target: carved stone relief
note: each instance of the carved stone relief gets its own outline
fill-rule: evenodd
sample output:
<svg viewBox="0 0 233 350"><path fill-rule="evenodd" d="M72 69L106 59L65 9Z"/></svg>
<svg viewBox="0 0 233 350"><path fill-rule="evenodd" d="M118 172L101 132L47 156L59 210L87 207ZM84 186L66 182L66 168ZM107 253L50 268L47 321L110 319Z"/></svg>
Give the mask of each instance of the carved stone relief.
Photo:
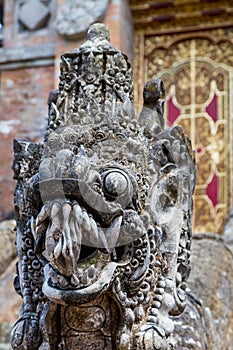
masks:
<svg viewBox="0 0 233 350"><path fill-rule="evenodd" d="M130 350L175 349L176 345L173 336L174 325L170 315L179 315L186 306L186 283L190 270L190 260L192 200L195 182L195 166L190 142L180 126L164 129L163 112L165 93L163 82L159 79L150 80L144 87L144 104L138 120L134 110L133 98L132 69L126 56L111 45L107 28L101 24L95 24L89 28L86 42L78 49L62 55L59 89L51 92L49 96L49 122L44 140L38 144L29 141L15 140L14 147L15 157L13 167L17 184L15 192L15 204L17 219L18 274L15 280L15 287L23 300L19 319L12 330L11 342L13 349L67 349Z"/></svg>
<svg viewBox="0 0 233 350"><path fill-rule="evenodd" d="M58 8L58 13L57 17L56 26L58 33L62 36L68 39L77 39L81 37L84 37L87 30L90 25L98 21L102 21L105 15L108 6L109 0L85 0L87 1L79 0L68 0Z"/></svg>
<svg viewBox="0 0 233 350"><path fill-rule="evenodd" d="M22 0L24 1L20 1L20 3L18 6L18 20L21 26L21 31L26 30L33 31L46 27L50 16L50 11L49 6L48 6L51 1L51 0L46 1L38 0Z"/></svg>

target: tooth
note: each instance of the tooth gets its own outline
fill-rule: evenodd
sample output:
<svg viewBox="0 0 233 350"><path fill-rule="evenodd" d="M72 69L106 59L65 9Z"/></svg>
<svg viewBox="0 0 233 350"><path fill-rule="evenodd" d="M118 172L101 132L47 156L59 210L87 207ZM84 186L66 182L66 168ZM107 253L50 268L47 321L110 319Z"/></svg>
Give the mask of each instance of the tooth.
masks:
<svg viewBox="0 0 233 350"><path fill-rule="evenodd" d="M92 279L96 277L96 270L94 266L95 265L92 265L88 268L87 273L89 278Z"/></svg>
<svg viewBox="0 0 233 350"><path fill-rule="evenodd" d="M59 278L59 283L62 288L66 288L68 285L69 284L66 278L65 277L60 275Z"/></svg>
<svg viewBox="0 0 233 350"><path fill-rule="evenodd" d="M75 287L77 287L78 286L80 282L78 278L75 274L72 274L71 279L71 285Z"/></svg>
<svg viewBox="0 0 233 350"><path fill-rule="evenodd" d="M83 273L83 269L79 267L78 269L77 267L77 273L79 276L80 277Z"/></svg>
<svg viewBox="0 0 233 350"><path fill-rule="evenodd" d="M54 284L57 284L58 283L58 279L56 275L55 274L51 276L51 279Z"/></svg>
<svg viewBox="0 0 233 350"><path fill-rule="evenodd" d="M119 237L122 221L122 216L119 216L112 222L110 226L107 230L106 233L106 237L108 244L108 245L110 248L114 248L117 246L117 242Z"/></svg>
<svg viewBox="0 0 233 350"><path fill-rule="evenodd" d="M84 285L88 283L89 281L86 270L83 275L81 277L81 281Z"/></svg>

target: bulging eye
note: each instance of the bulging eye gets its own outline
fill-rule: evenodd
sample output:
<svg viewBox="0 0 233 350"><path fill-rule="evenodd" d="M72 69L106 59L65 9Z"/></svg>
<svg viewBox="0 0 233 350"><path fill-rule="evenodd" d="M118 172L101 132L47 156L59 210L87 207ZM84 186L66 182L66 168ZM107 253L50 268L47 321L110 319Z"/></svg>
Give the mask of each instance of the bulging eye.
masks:
<svg viewBox="0 0 233 350"><path fill-rule="evenodd" d="M118 197L122 195L127 191L129 184L129 180L126 174L121 173L123 172L117 171L110 171L106 173L105 172L103 180L104 190L110 195L116 197Z"/></svg>

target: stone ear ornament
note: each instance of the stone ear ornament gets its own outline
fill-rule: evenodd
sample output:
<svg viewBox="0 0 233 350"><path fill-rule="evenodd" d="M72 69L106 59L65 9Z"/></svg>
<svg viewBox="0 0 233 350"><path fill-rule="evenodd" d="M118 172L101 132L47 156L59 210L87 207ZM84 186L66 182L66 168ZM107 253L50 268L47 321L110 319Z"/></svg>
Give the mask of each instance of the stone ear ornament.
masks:
<svg viewBox="0 0 233 350"><path fill-rule="evenodd" d="M174 325L171 316L181 314L186 304L186 283L190 270L189 264L191 237L192 198L195 182L195 166L190 142L180 127L172 127L164 130L163 109L166 93L161 79L154 79L146 84L144 90L144 104L138 119L135 113L133 99L132 69L126 56L114 48L109 41L109 32L103 24L94 24L89 29L86 42L78 49L62 55L59 89L51 92L48 99L49 109L48 127L44 140L38 144L23 140L14 140L14 161L13 168L17 182L15 193L15 205L17 221L18 272L14 284L23 301L19 319L12 330L11 341L12 349L68 349L92 349L94 345L97 350L131 350L175 349L173 334Z"/></svg>

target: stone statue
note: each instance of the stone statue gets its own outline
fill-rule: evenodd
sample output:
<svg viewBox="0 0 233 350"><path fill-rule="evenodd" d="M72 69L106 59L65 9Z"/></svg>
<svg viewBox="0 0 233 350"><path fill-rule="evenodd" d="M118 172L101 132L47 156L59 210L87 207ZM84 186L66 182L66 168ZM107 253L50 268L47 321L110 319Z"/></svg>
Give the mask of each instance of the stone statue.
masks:
<svg viewBox="0 0 233 350"><path fill-rule="evenodd" d="M179 315L186 306L186 281L190 271L189 263L191 238L192 195L195 182L195 166L190 142L179 126L164 130L163 109L165 94L163 82L158 78L146 83L144 90L144 104L138 120L134 111L133 98L132 70L126 56L114 48L109 41L109 32L103 24L94 24L89 29L86 42L78 49L62 55L59 89L51 92L49 96L49 122L44 140L38 144L23 140L14 140L14 162L13 167L17 184L15 192L15 206L17 221L18 272L15 281L15 289L23 298L19 319L12 330L11 341L13 349L114 350L130 350L175 349L173 315Z"/></svg>

